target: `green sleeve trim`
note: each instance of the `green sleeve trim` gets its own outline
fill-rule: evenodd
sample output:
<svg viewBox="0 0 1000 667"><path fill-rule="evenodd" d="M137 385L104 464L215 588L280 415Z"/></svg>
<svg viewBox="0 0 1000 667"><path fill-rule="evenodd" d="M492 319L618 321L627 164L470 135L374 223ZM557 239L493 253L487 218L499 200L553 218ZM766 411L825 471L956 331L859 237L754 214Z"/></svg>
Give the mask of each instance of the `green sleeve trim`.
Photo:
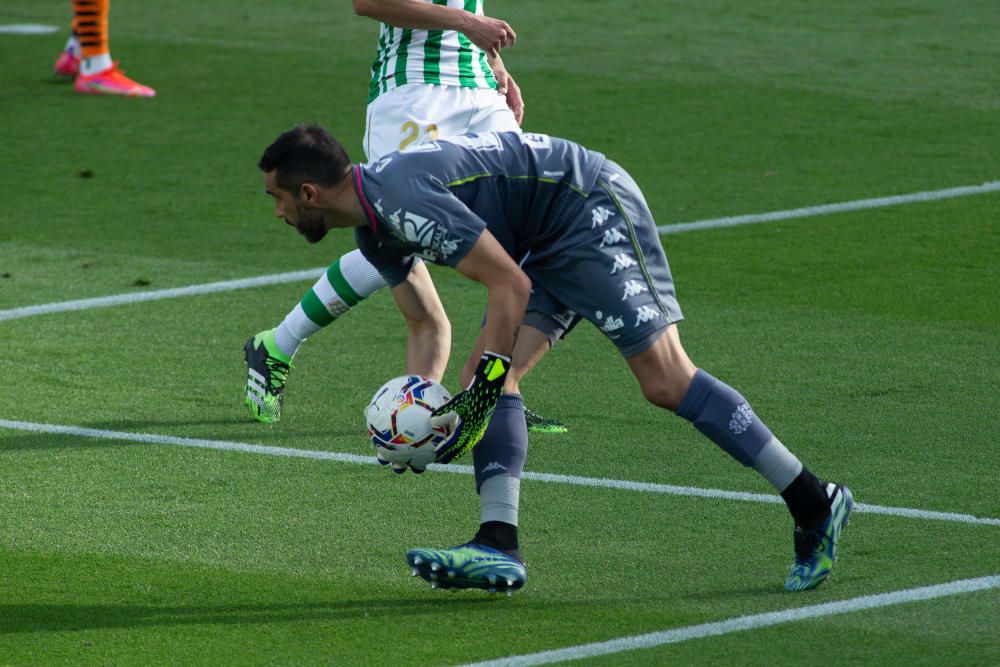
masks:
<svg viewBox="0 0 1000 667"><path fill-rule="evenodd" d="M484 172L463 177L446 183L446 187L452 187L472 182L481 178L491 177L495 175L488 172ZM534 180L545 183L554 184L560 184L560 181L556 179L526 175L515 175L507 174L500 177L512 180ZM561 183L581 196L586 199L590 195L571 183Z"/></svg>
<svg viewBox="0 0 1000 667"><path fill-rule="evenodd" d="M481 178L493 176L488 172L481 173L475 174L451 181L446 183L446 187L451 187L461 185L467 183L472 182Z"/></svg>

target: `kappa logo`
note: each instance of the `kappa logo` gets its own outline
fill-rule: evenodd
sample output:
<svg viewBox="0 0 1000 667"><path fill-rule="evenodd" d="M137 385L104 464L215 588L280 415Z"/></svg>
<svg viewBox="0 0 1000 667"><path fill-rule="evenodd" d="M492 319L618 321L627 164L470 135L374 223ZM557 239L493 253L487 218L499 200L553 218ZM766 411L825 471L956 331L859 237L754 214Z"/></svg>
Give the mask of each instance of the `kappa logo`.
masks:
<svg viewBox="0 0 1000 667"><path fill-rule="evenodd" d="M644 305L636 309L637 318L635 325L636 326L661 317L661 313L656 309L648 305Z"/></svg>
<svg viewBox="0 0 1000 667"><path fill-rule="evenodd" d="M624 253L620 253L614 257L614 263L610 274L613 275L621 271L623 271L637 265L637 262L628 255Z"/></svg>
<svg viewBox="0 0 1000 667"><path fill-rule="evenodd" d="M751 426L753 422L754 414L748 403L744 402L736 408L731 417L729 424L729 428L734 434L739 435L747 431Z"/></svg>
<svg viewBox="0 0 1000 667"><path fill-rule="evenodd" d="M481 472L481 474L496 470L505 471L509 469L496 461L491 461Z"/></svg>
<svg viewBox="0 0 1000 667"><path fill-rule="evenodd" d="M605 320L604 315L601 311L596 311L595 316L598 321L604 320L603 324L599 325L600 330L607 334L609 334L624 327L624 323L621 317L615 317L609 314Z"/></svg>
<svg viewBox="0 0 1000 667"><path fill-rule="evenodd" d="M624 294L621 300L625 300L628 298L648 291L648 288L641 282L633 280L627 280L624 285Z"/></svg>
<svg viewBox="0 0 1000 667"><path fill-rule="evenodd" d="M610 210L604 207L596 207L592 213L592 229L602 225L610 218L615 214Z"/></svg>
<svg viewBox="0 0 1000 667"><path fill-rule="evenodd" d="M381 198L371 203L380 216L384 216L384 212L382 204L382 200Z"/></svg>
<svg viewBox="0 0 1000 667"><path fill-rule="evenodd" d="M549 317L556 322L563 328L569 328L573 320L576 316L576 313L570 310L565 310L559 313L549 314Z"/></svg>
<svg viewBox="0 0 1000 667"><path fill-rule="evenodd" d="M615 227L605 231L601 242L599 246L601 248L623 242L623 241L627 241L627 237L621 233L617 227Z"/></svg>

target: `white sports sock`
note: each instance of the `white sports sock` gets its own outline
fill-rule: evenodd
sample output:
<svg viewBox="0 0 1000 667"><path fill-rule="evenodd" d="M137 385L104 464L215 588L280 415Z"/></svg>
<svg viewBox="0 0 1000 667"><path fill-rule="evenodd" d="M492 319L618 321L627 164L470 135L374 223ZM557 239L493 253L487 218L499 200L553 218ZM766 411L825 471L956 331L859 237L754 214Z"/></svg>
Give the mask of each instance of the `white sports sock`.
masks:
<svg viewBox="0 0 1000 667"><path fill-rule="evenodd" d="M481 524L490 521L498 521L517 526L518 516L520 479L506 474L499 474L484 480L479 490L481 511Z"/></svg>
<svg viewBox="0 0 1000 667"><path fill-rule="evenodd" d="M772 484L779 493L785 490L803 469L803 464L777 438L773 436L763 447L751 466Z"/></svg>
<svg viewBox="0 0 1000 667"><path fill-rule="evenodd" d="M275 332L276 345L287 355L293 356L304 341L315 332L328 325L355 305L386 284L375 267L366 260L360 251L356 249L339 258L321 275L312 288L284 319Z"/></svg>
<svg viewBox="0 0 1000 667"><path fill-rule="evenodd" d="M303 342L313 333L321 328L313 323L305 314L300 303L295 307L275 330L275 342L280 350L291 357L295 354Z"/></svg>
<svg viewBox="0 0 1000 667"><path fill-rule="evenodd" d="M348 282L358 296L362 299L366 298L379 289L387 285L378 270L365 258L360 250L356 249L347 253L340 258L340 269L344 279Z"/></svg>
<svg viewBox="0 0 1000 667"><path fill-rule="evenodd" d="M72 55L78 58L81 57L81 46L79 38L75 35L71 35L68 39L64 50L69 50Z"/></svg>
<svg viewBox="0 0 1000 667"><path fill-rule="evenodd" d="M106 53L96 56L83 58L80 67L80 73L85 76L91 76L111 68L113 64L110 53Z"/></svg>

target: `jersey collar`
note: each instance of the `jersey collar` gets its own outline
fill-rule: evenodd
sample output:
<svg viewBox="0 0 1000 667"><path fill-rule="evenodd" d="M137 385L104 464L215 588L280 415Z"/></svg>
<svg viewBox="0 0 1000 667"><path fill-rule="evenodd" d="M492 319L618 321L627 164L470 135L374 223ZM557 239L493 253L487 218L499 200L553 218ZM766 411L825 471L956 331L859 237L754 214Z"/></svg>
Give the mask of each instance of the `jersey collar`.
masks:
<svg viewBox="0 0 1000 667"><path fill-rule="evenodd" d="M377 233L377 218L374 211L365 196L363 191L361 179L361 165L353 165L353 181L356 193L368 220L373 233Z"/></svg>

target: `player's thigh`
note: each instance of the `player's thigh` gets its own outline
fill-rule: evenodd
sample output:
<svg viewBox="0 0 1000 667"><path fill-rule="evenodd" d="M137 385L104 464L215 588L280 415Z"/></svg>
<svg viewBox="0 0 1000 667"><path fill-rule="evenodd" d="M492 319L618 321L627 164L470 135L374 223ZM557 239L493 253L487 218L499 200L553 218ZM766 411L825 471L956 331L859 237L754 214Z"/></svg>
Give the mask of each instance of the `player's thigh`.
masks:
<svg viewBox="0 0 1000 667"><path fill-rule="evenodd" d="M475 101L468 90L460 87L415 83L398 87L382 94L369 104L366 115L364 149L369 162L377 160L385 154L403 149L422 141L468 134L470 122L476 110Z"/></svg>
<svg viewBox="0 0 1000 667"><path fill-rule="evenodd" d="M683 319L676 295L670 269L651 214L641 193L630 176L610 161L603 171L597 185L576 217L579 222L566 248L535 263L529 261L524 268L535 284L542 287L565 308L589 320L611 340L625 357L633 357L645 351L658 339L668 325Z"/></svg>

